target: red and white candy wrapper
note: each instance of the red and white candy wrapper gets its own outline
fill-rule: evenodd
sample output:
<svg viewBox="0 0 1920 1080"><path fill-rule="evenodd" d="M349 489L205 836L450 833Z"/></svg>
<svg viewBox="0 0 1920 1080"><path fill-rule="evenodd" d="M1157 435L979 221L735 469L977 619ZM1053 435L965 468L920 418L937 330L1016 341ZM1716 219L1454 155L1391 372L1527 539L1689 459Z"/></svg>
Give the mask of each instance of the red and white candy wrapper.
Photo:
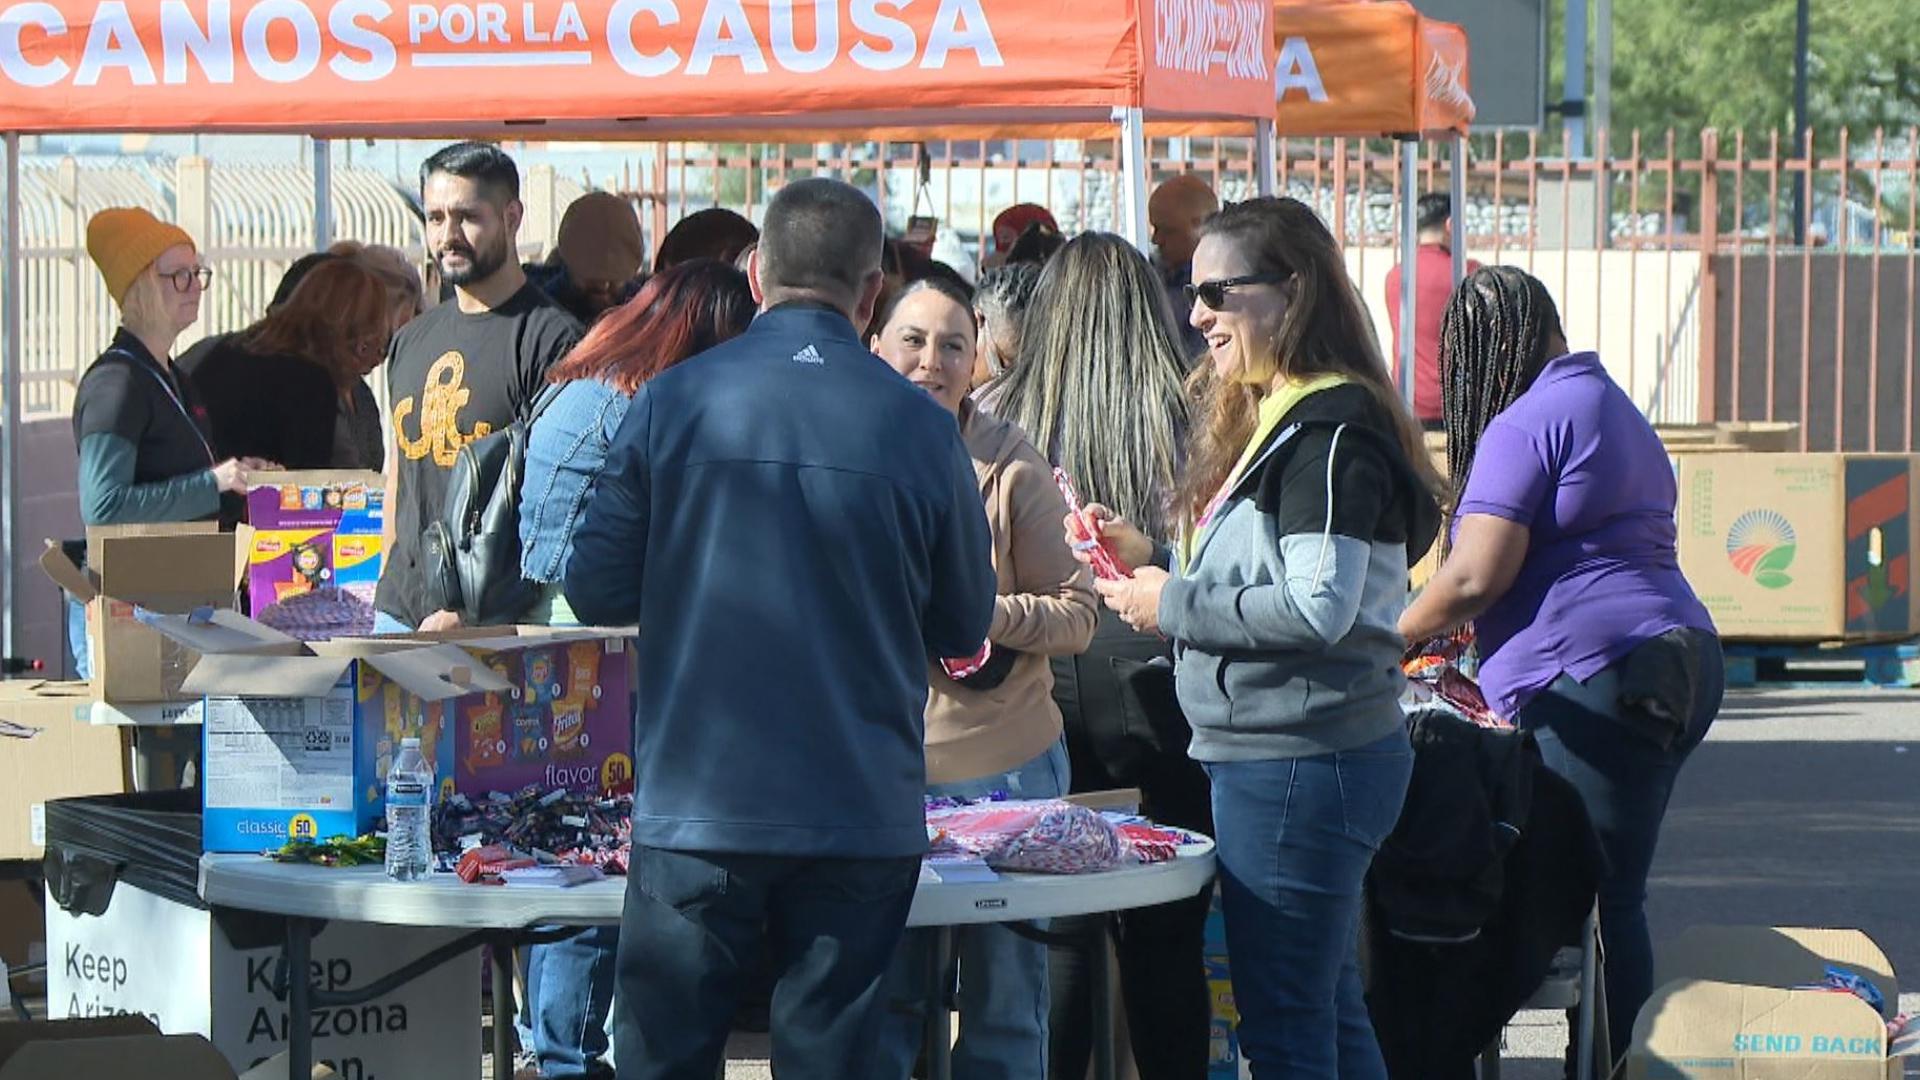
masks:
<svg viewBox="0 0 1920 1080"><path fill-rule="evenodd" d="M1066 874L1098 872L1120 864L1125 849L1118 829L1096 811L1060 800L991 802L932 811L928 815L928 826L943 834L940 848L978 856L991 868L1003 871Z"/></svg>
<svg viewBox="0 0 1920 1080"><path fill-rule="evenodd" d="M537 860L514 852L506 846L495 844L472 848L462 855L455 870L462 881L471 884L503 884L500 874L505 870L526 868L538 865Z"/></svg>
<svg viewBox="0 0 1920 1080"><path fill-rule="evenodd" d="M1073 522L1075 534L1073 549L1089 553L1090 564L1096 576L1105 580L1122 580L1132 577L1133 570L1116 552L1111 541L1100 537L1097 525L1086 513L1070 477L1057 466L1053 471L1054 478L1064 498Z"/></svg>
<svg viewBox="0 0 1920 1080"><path fill-rule="evenodd" d="M992 654L991 641L983 642L979 652L968 658L942 659L941 664L948 677L956 681L961 681L978 673L986 666Z"/></svg>
<svg viewBox="0 0 1920 1080"><path fill-rule="evenodd" d="M1127 851L1138 863L1151 864L1170 861L1177 857L1178 848L1189 840L1184 833L1147 824L1127 823L1116 826Z"/></svg>

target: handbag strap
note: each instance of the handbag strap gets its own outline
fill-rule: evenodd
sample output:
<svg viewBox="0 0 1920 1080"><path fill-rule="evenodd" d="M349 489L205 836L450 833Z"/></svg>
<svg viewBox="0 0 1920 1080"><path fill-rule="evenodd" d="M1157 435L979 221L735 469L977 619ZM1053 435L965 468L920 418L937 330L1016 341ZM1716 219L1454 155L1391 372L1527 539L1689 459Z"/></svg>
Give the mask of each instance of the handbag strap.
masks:
<svg viewBox="0 0 1920 1080"><path fill-rule="evenodd" d="M530 407L524 422L525 427L530 430L536 421L566 388L568 384L548 384L535 398Z"/></svg>

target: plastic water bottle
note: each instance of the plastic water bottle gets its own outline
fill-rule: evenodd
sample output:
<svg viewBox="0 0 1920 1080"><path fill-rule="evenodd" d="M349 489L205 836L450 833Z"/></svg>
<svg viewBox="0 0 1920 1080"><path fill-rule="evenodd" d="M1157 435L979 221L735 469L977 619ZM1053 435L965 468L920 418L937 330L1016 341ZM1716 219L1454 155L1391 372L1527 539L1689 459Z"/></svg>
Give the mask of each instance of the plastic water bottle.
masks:
<svg viewBox="0 0 1920 1080"><path fill-rule="evenodd" d="M424 880L431 868L431 844L429 806L435 787L433 768L421 752L419 738L410 737L402 739L402 749L387 776L386 801L387 843L385 860L387 876L398 881Z"/></svg>

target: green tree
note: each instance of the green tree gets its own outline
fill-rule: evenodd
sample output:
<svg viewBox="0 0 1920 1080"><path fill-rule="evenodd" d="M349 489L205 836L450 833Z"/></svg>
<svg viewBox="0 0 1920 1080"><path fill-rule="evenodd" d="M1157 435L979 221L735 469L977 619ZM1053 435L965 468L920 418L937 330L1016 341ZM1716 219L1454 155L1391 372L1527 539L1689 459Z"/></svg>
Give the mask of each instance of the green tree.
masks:
<svg viewBox="0 0 1920 1080"><path fill-rule="evenodd" d="M1777 129L1786 137L1792 130L1795 0L1614 0L1614 54L1613 131L1661 138L1672 127L1688 151L1697 146L1700 129L1714 127L1728 136L1743 129L1751 141ZM1892 138L1920 120L1920 0L1811 0L1810 120L1821 148L1831 148L1842 125L1851 129L1857 142L1884 125ZM1565 57L1560 47L1566 0L1553 0L1550 96L1557 96Z"/></svg>

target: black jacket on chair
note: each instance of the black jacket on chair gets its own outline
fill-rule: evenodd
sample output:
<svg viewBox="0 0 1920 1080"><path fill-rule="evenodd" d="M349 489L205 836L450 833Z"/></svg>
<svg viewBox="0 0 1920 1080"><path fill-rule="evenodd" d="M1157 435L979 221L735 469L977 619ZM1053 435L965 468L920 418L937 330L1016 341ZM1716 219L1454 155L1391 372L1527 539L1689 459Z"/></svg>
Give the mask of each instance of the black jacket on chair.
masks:
<svg viewBox="0 0 1920 1080"><path fill-rule="evenodd" d="M1576 944L1597 889L1603 859L1579 795L1567 781L1547 770L1531 737L1517 731L1480 728L1446 714L1427 712L1414 718L1415 770L1400 822L1379 853L1368 876L1360 958L1369 1010L1389 1073L1397 1080L1473 1077L1475 1059L1540 985L1560 947Z"/></svg>

